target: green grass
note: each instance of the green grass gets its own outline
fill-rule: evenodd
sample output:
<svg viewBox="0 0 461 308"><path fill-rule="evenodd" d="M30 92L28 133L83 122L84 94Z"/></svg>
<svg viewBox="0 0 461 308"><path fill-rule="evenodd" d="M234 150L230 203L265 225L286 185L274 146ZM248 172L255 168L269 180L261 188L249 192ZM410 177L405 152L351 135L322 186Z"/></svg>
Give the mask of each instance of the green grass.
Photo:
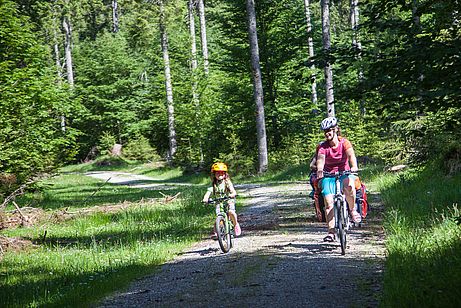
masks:
<svg viewBox="0 0 461 308"><path fill-rule="evenodd" d="M163 198L159 191L133 188L109 184L77 173L100 169L91 164L67 167L62 175L40 183L44 191L29 194L17 200L22 205L30 205L43 208L50 215L61 210L77 211L94 206L114 205L122 203L129 205L128 209L110 213L100 212L55 224L50 220L34 227L3 230L0 235L27 239L35 243L35 248L20 252L6 252L0 265L0 291L1 305L6 307L67 306L89 306L106 295L125 286L132 280L153 272L159 265L170 259L191 243L200 239L210 230L214 216L213 211L199 204L209 180L206 174L186 175L178 168L154 167L149 164L130 164L109 167L105 170L117 170L148 175L160 182L183 182L204 184L162 190L164 194L173 195L181 191L179 200L166 204L159 203L157 198ZM447 178L434 167L384 175L380 166L368 166L360 173L367 185L375 187L381 191L386 210L385 221L387 256L382 307L443 306L461 306L461 227L455 224L455 218L460 215L459 204L461 197L461 175ZM263 176L247 178L237 176L232 178L236 184L248 182L285 182L307 180L309 171L307 166L291 166L285 170L269 172Z"/></svg>
<svg viewBox="0 0 461 308"><path fill-rule="evenodd" d="M194 186L161 191L170 195L182 192L176 201L164 204L151 198L163 197L158 191L132 188L108 184L101 187L103 182L78 174L65 174L46 181L43 192L28 195L17 201L24 205L33 204L46 210L47 216L65 209L76 211L90 207L123 203L130 206L127 209L110 213L99 212L58 223L49 220L33 227L2 230L1 236L16 237L32 241L36 246L25 251L5 253L0 264L0 290L1 306L9 307L68 306L89 306L106 295L125 286L134 279L152 273L159 265L172 258L187 246L200 239L210 231L214 217L214 211L201 205L200 201L205 190L205 186Z"/></svg>
<svg viewBox="0 0 461 308"><path fill-rule="evenodd" d="M406 307L456 307L461 305L461 227L455 223L455 218L460 216L459 203L461 199L461 174L454 177L445 177L434 165L423 169L411 170L395 175L382 176L378 183L386 209L385 227L387 238L386 245L388 252L384 282L384 294L382 306L387 307L401 306Z"/></svg>
<svg viewBox="0 0 461 308"><path fill-rule="evenodd" d="M27 205L38 206L44 209L78 208L114 204L127 201L137 201L143 199L154 198L158 198L162 196L158 191L139 188L132 188L104 182L81 174L63 174L63 175L46 180L40 184L44 189L35 193L31 193L27 194L18 201L21 205ZM182 188L178 187L179 192Z"/></svg>

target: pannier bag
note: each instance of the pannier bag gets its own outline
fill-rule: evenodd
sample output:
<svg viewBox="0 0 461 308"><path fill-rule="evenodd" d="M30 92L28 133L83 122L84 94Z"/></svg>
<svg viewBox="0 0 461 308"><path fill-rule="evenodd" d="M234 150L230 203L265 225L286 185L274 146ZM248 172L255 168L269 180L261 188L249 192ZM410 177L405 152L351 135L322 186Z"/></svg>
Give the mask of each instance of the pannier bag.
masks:
<svg viewBox="0 0 461 308"><path fill-rule="evenodd" d="M316 176L313 171L310 176L310 183L313 188L314 186L314 194L309 196L313 199L317 220L321 222L326 222L325 208L323 195L322 195L318 186L318 182ZM355 182L356 194L356 202L355 206L357 211L362 215L362 219L366 218L368 211L367 191L364 183L357 177Z"/></svg>

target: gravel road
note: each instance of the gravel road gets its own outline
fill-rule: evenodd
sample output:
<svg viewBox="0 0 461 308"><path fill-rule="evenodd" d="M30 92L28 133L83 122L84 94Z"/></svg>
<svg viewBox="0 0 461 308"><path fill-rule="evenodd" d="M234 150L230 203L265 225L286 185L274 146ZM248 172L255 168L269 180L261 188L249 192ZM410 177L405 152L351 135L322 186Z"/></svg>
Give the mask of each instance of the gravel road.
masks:
<svg viewBox="0 0 461 308"><path fill-rule="evenodd" d="M385 254L382 224L382 208L377 195L370 193L371 208L365 225L350 232L348 236L348 246L345 257L341 255L339 242L324 243L323 238L326 234L326 224L316 222L313 207L308 199L307 183L268 185L235 185L240 198L246 205L240 210L239 217L242 228L242 235L234 240L234 246L228 254L221 253L217 240L207 239L194 245L170 262L163 265L156 273L135 281L125 290L121 290L99 303L97 307L301 307L377 307L382 289L382 276Z"/></svg>

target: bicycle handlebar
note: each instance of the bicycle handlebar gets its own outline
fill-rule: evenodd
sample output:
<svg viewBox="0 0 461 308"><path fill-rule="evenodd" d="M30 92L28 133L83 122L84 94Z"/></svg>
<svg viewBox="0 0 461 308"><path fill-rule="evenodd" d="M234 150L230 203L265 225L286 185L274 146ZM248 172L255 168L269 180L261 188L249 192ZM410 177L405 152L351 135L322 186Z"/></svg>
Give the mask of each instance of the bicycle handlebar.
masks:
<svg viewBox="0 0 461 308"><path fill-rule="evenodd" d="M358 176L358 171L353 172L349 170L345 170L343 171L331 172L323 171L324 178L325 177L339 177L343 175L354 175Z"/></svg>
<svg viewBox="0 0 461 308"><path fill-rule="evenodd" d="M235 199L235 197L233 198L226 196L224 197L223 197L215 199L210 198L207 203L209 204L213 204L218 203L229 200L230 199Z"/></svg>

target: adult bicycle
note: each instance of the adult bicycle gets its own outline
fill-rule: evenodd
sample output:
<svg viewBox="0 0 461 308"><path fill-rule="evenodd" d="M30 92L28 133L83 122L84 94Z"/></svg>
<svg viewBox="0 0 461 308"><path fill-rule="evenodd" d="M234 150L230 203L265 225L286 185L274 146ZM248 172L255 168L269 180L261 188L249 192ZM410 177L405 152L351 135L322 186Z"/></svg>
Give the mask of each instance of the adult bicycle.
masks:
<svg viewBox="0 0 461 308"><path fill-rule="evenodd" d="M341 182L340 178L344 175L351 175L349 174L358 175L350 171L341 171L332 173L324 172L324 177L330 177L335 178L335 185L334 206L335 228L337 234L340 240L341 248L341 254L344 255L345 253L347 241L347 232L350 227L350 222L348 205L345 196L342 192L341 187Z"/></svg>
<svg viewBox="0 0 461 308"><path fill-rule="evenodd" d="M234 235L234 226L232 221L229 216L229 206L227 201L231 198L226 196L227 197L223 197L214 199L209 199L208 204L218 204L220 208L220 211L216 218L215 223L215 228L217 235L219 244L222 251L226 254L232 247L232 238Z"/></svg>

